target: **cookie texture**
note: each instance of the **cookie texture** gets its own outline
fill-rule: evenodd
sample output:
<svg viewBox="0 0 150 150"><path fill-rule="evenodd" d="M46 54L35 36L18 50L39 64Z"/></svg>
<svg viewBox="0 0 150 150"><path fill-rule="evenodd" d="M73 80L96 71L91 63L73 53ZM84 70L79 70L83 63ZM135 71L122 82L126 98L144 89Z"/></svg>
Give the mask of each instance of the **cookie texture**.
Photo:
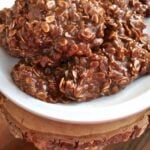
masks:
<svg viewBox="0 0 150 150"><path fill-rule="evenodd" d="M12 72L12 77L17 86L22 90L31 95L41 100L48 102L65 102L74 101L79 102L91 100L103 96L114 94L124 88L132 82L142 76L150 74L150 44L149 35L144 34L143 30L145 29L144 16L149 16L149 1L138 1L110 0L54 0L16 0L15 5L10 9L6 9L0 12L0 44L5 48L7 52L13 56L20 57L21 61L15 66Z"/></svg>

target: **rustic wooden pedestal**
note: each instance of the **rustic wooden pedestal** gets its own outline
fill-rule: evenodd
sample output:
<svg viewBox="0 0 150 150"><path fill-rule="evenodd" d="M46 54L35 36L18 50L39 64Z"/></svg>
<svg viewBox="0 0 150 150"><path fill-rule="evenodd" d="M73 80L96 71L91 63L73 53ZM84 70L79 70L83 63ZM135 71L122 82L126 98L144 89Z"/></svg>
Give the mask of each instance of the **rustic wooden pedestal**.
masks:
<svg viewBox="0 0 150 150"><path fill-rule="evenodd" d="M111 122L91 125L89 124L85 125L77 124L68 124L45 119L32 114L26 111L12 103L5 98L0 94L0 108L1 112L8 123L10 131L16 138L20 138L28 141L33 143L38 149L43 150L97 150L102 148L110 144L122 142L130 140L138 137L143 134L146 129L150 126L150 109L144 111L140 113L122 120L118 120Z"/></svg>

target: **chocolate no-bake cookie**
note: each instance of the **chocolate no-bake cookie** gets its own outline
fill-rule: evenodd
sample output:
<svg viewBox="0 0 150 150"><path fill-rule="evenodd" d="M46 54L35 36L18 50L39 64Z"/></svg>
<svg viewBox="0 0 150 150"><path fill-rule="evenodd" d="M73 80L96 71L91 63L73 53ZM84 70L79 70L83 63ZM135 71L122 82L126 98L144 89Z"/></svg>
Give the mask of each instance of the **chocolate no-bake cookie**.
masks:
<svg viewBox="0 0 150 150"><path fill-rule="evenodd" d="M51 102L85 101L107 95L113 94L119 91L136 79L142 76L150 73L150 44L149 37L143 33L145 27L144 20L144 16L148 16L149 8L149 1L129 1L129 3L125 0L40 0L16 0L16 2L12 9L0 12L0 38L1 36L0 44L12 55L18 57L23 57L21 61L15 66L12 72L12 76L14 81L18 87L27 93L35 97L44 101ZM10 15L6 15L8 11Z"/></svg>
<svg viewBox="0 0 150 150"><path fill-rule="evenodd" d="M114 94L125 87L134 80L142 76L150 73L150 47L148 48L145 38L148 37L143 37L140 42L136 42L132 40L124 44L120 39L112 41L111 43L106 43L105 48L97 50L97 51L92 53L91 57L73 57L69 61L61 63L61 65L54 67L42 67L38 65L33 65L31 61L23 60L13 69L12 76L15 82L22 90L31 95L42 100L49 102L60 102L77 101L77 102L90 100L102 96ZM120 48L116 49L115 45L118 41ZM120 45L124 45L123 47Z"/></svg>
<svg viewBox="0 0 150 150"><path fill-rule="evenodd" d="M16 0L14 7L10 9L11 13L11 22L10 19L10 15L7 17L0 17L6 22L0 25L5 26L5 42L2 44L9 53L14 56L21 57L30 57L40 55L49 55L51 61L57 61L61 59L65 59L71 56L90 56L92 49L97 49L102 45L104 36L106 36L104 32L109 28L115 27L115 30L121 29L121 25L126 26L127 30L131 27L136 28L135 24L129 25L126 22L126 18L131 16L130 13L134 13L134 11L130 12L129 11L128 5L125 0L118 1L118 0L109 1L109 0L104 1L104 0L43 0ZM143 28L139 22L138 32L141 32ZM136 25L139 18L135 16L132 18L128 18L131 19L136 20ZM4 34L4 32L0 32L0 36ZM134 34L128 33L132 36Z"/></svg>
<svg viewBox="0 0 150 150"><path fill-rule="evenodd" d="M21 57L30 57L43 54L49 54L52 59L59 59L63 57L69 57L75 55L89 55L91 52L91 48L96 48L101 45L103 41L104 31L105 25L104 26L105 18L104 20L105 14L104 7L102 7L101 2L94 0L66 0L68 1L60 0L23 0L17 0L12 10L12 22L6 25L6 46L9 53L14 56ZM56 56L58 58L52 58Z"/></svg>
<svg viewBox="0 0 150 150"><path fill-rule="evenodd" d="M14 6L11 10L11 16L5 17L1 17L6 23L2 23L3 30L0 34L4 39L3 45L11 55L19 57L25 57L32 58L33 56L37 56L32 59L33 63L41 63L42 66L47 64L50 65L54 65L62 61L66 60L70 57L75 56L85 56L89 57L92 53L94 51L100 48L103 48L103 43L107 40L111 41L114 37L117 32L124 38L123 36L128 37L135 39L139 38L142 34L144 27L143 19L141 15L137 15L135 11L131 11L126 1L122 0L121 1L115 0L111 1L107 0L66 0L68 1L60 0L38 0L40 1L32 0L28 0L24 1L20 0L17 0ZM108 40L108 34L112 36Z"/></svg>

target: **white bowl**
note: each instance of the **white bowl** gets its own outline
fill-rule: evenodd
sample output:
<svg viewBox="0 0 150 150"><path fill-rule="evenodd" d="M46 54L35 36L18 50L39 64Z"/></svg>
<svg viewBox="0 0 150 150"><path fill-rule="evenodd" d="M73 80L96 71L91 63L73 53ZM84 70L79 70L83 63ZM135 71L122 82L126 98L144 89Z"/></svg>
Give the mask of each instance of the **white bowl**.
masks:
<svg viewBox="0 0 150 150"><path fill-rule="evenodd" d="M137 80L130 85L125 89L115 95L107 97L99 98L95 100L88 102L76 104L49 104L38 100L26 94L17 88L13 82L10 75L12 68L17 62L18 60L7 55L1 47L0 52L0 90L10 101L30 112L42 117L54 120L61 121L69 123L78 123L82 124L91 123L98 123L115 120L127 117L149 108L150 108L150 76L146 76L142 78ZM10 0L4 0L6 1L0 0L0 6L2 6L1 3L5 6L8 4L12 4Z"/></svg>

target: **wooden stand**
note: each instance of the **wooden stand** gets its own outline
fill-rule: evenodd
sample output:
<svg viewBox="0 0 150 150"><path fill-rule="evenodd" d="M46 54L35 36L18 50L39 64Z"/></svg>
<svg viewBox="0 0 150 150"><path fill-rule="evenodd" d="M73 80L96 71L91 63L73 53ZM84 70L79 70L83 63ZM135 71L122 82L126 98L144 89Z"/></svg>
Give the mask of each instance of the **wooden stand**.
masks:
<svg viewBox="0 0 150 150"><path fill-rule="evenodd" d="M54 149L59 150L96 150L104 147L110 144L112 144L127 141L134 138L138 137L143 134L146 129L150 126L150 109L144 111L140 113L122 120L118 120L111 122L91 125L89 124L85 125L77 124L68 124L45 119L32 114L28 112L17 106L5 98L0 94L0 109L4 117L8 123L10 131L16 138L20 138L28 141L33 143L38 149L43 150L50 150Z"/></svg>

